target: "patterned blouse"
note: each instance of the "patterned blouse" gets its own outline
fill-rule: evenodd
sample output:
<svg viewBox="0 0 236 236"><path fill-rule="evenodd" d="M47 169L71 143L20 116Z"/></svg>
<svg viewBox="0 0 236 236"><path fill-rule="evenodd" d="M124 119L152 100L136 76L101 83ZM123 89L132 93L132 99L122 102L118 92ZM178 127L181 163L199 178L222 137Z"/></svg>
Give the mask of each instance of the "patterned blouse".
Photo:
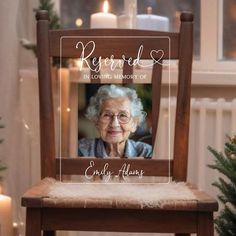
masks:
<svg viewBox="0 0 236 236"><path fill-rule="evenodd" d="M79 139L78 150L78 154L80 157L87 156L103 158L108 158L108 155L105 148L105 144L103 140L101 138L91 139L84 138L80 140ZM143 142L131 140L130 138L126 141L124 157L128 158L137 157L142 157L150 159L152 155L152 146Z"/></svg>

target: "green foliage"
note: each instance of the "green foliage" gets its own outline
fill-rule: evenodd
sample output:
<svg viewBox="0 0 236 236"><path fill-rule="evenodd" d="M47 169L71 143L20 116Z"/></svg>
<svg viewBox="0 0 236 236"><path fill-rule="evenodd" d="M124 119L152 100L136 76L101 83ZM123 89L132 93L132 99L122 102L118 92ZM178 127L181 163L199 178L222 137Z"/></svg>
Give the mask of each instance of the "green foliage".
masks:
<svg viewBox="0 0 236 236"><path fill-rule="evenodd" d="M218 197L220 201L223 205L223 209L220 211L219 215L215 220L216 229L220 236L232 236L236 235L236 136L232 137L232 138L228 137L229 141L225 145L224 153L218 152L214 149L210 147L208 147L209 150L213 155L215 159L214 164L208 166L213 169L217 170L227 178L223 178L220 177L217 181L212 184L219 189L220 193Z"/></svg>
<svg viewBox="0 0 236 236"><path fill-rule="evenodd" d="M2 164L0 159L0 172L6 169L7 168L3 165ZM0 124L0 129L5 127L4 126L4 125ZM3 178L0 174L0 183L3 179ZM0 145L3 141L3 139L0 139ZM2 119L0 116L0 121Z"/></svg>
<svg viewBox="0 0 236 236"><path fill-rule="evenodd" d="M0 172L6 170L6 167L3 165L2 164L0 160ZM0 182L2 182L3 178L0 174Z"/></svg>
<svg viewBox="0 0 236 236"><path fill-rule="evenodd" d="M5 127L4 126L4 125L0 124L0 129ZM0 139L0 145L3 141L3 139ZM2 118L0 116L0 122Z"/></svg>
<svg viewBox="0 0 236 236"><path fill-rule="evenodd" d="M137 92L138 96L141 100L145 111L148 112L150 112L152 109L152 86L148 84L141 84L137 86Z"/></svg>
<svg viewBox="0 0 236 236"><path fill-rule="evenodd" d="M39 3L39 7L36 9L33 10L36 12L40 10L47 10L49 15L49 29L59 29L61 28L60 19L56 12L54 10L54 3L50 0L40 0ZM54 57L53 60L53 66L60 67L60 58ZM68 65L68 63L66 59L62 58L61 65L63 67L67 67Z"/></svg>
<svg viewBox="0 0 236 236"><path fill-rule="evenodd" d="M57 29L61 28L59 16L57 14L54 10L54 3L50 0L40 0L39 3L39 7L33 10L36 12L40 10L47 10L49 15L49 29Z"/></svg>
<svg viewBox="0 0 236 236"><path fill-rule="evenodd" d="M61 28L60 19L58 15L54 9L54 3L50 0L39 0L39 4L38 8L33 9L33 10L35 13L40 10L47 10L49 15L49 29L53 29L54 30L59 29ZM35 44L31 42L26 39L21 39L21 43L24 48L32 51L37 58L37 49L36 44ZM54 57L52 62L53 66L60 67L60 58L56 57ZM64 58L62 58L61 65L63 67L68 67L68 60Z"/></svg>

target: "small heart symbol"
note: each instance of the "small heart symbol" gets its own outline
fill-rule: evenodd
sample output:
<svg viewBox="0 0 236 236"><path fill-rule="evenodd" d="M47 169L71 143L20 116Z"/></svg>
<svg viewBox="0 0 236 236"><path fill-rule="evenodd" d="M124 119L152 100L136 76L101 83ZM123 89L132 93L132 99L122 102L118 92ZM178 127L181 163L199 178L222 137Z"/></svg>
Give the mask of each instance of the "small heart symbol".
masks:
<svg viewBox="0 0 236 236"><path fill-rule="evenodd" d="M160 49L158 50L152 50L150 53L151 58L153 59L155 65L157 63L161 65L161 61L164 56L164 51Z"/></svg>

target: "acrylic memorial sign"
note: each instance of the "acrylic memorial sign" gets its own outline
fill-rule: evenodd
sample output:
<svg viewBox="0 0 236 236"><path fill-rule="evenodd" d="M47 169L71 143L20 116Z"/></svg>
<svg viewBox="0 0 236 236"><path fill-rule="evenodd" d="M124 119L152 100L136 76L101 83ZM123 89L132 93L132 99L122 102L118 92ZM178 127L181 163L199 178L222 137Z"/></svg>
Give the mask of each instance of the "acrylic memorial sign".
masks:
<svg viewBox="0 0 236 236"><path fill-rule="evenodd" d="M95 40L91 37L86 36L74 37L66 36L61 38L60 50L63 57L63 45L71 44L78 52L76 59L71 59L71 67L63 71L63 68L59 74L60 87L60 116L59 123L60 129L59 136L59 157L69 156L77 158L86 157L110 159L115 158L123 158L132 159L137 158L152 159L153 154L152 131L152 112L156 112L152 107L152 86L151 82L152 68L154 64L162 64L169 70L169 61L163 61L164 52L156 47L149 51L149 60L142 60L142 53L147 54L145 46L141 44L137 47L136 58L129 58L124 50L119 59L112 54L106 57L95 57L97 48ZM99 175L106 183L112 179L109 173L109 164L105 163L103 170L96 170L95 163L91 160L84 174L86 178L91 180L91 170L95 169L95 175ZM133 170L129 165L122 165L117 176L124 172L126 176L135 176L139 178L143 178L143 170ZM133 74L123 75L124 60L129 66L133 66ZM119 38L120 42L127 37L122 36L108 36L105 38ZM132 79L133 83L126 83L123 81ZM169 134L169 129L164 131ZM166 144L169 151L169 144ZM164 39L169 42L169 38ZM169 136L166 141L169 142ZM92 75L89 71L93 71Z"/></svg>

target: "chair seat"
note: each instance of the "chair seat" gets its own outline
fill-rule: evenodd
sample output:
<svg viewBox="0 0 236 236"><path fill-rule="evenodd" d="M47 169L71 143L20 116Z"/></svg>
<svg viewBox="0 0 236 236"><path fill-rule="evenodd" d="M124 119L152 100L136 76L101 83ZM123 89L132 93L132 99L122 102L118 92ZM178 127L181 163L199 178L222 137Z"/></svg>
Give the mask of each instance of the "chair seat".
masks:
<svg viewBox="0 0 236 236"><path fill-rule="evenodd" d="M22 199L22 205L27 207L64 208L101 208L124 209L145 209L187 211L217 211L218 205L216 201L205 193L198 190L190 184L182 182L177 183L173 182L165 184L163 183L130 183L126 184L110 183L63 183L51 178L45 178L25 193Z"/></svg>

